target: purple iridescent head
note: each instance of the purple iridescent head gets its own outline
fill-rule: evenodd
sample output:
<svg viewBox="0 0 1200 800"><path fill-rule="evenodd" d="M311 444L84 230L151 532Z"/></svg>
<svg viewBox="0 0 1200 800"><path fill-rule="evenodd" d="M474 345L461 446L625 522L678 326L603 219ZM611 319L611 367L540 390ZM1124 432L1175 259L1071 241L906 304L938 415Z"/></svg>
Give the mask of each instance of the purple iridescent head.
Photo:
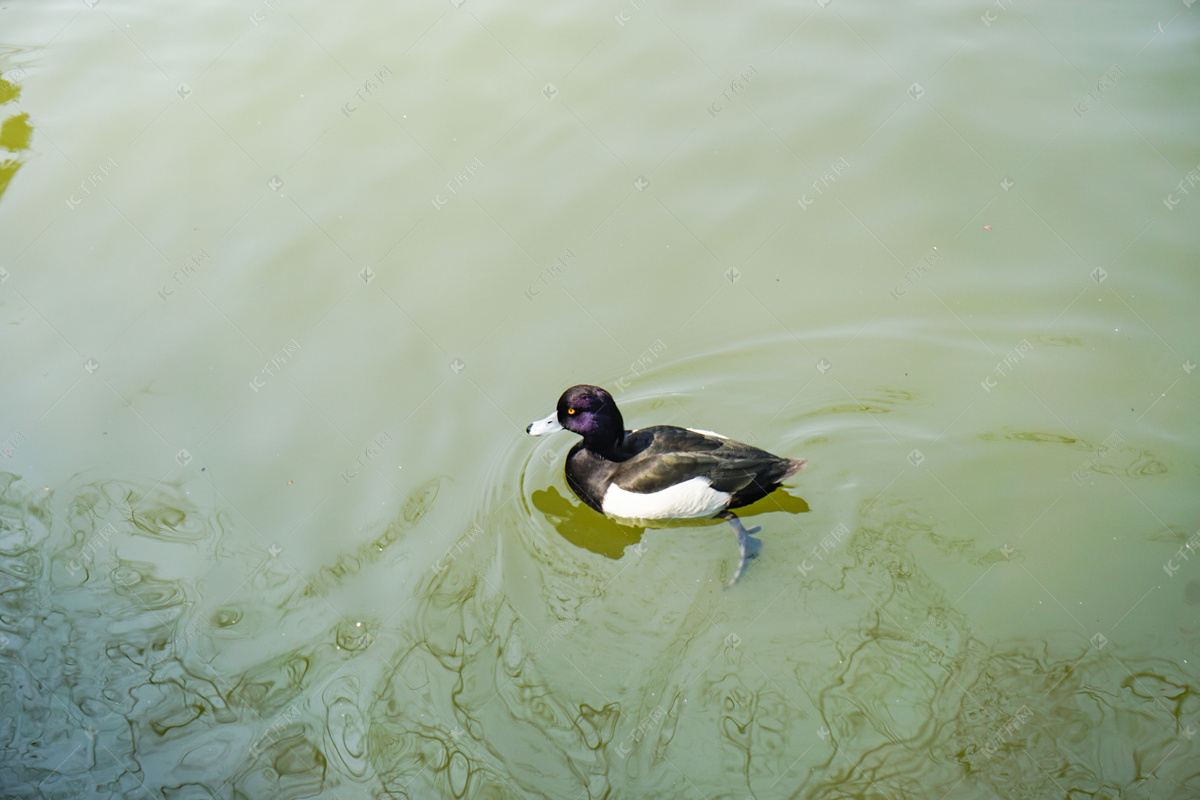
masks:
<svg viewBox="0 0 1200 800"><path fill-rule="evenodd" d="M589 449L603 450L620 442L624 434L624 425L622 417L611 395L602 388L590 385L577 385L566 390L559 399L556 412L545 419L530 424L526 432L532 435L544 435L564 428L582 436Z"/></svg>

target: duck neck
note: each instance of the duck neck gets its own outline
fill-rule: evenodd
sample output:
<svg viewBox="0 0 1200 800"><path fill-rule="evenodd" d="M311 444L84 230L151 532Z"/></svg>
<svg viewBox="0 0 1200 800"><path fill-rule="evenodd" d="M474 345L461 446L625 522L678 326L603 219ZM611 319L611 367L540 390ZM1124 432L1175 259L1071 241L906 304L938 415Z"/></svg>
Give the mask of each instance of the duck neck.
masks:
<svg viewBox="0 0 1200 800"><path fill-rule="evenodd" d="M584 444L587 449L606 457L610 457L616 454L623 442L624 434L623 426L619 426L614 429L597 432L584 439Z"/></svg>

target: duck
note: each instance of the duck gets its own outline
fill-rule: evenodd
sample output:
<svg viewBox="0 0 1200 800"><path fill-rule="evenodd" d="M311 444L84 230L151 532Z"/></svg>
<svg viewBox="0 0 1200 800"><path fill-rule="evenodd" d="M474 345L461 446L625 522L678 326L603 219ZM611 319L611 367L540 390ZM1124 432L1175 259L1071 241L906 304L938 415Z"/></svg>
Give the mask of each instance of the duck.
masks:
<svg viewBox="0 0 1200 800"><path fill-rule="evenodd" d="M565 475L569 487L582 502L603 515L620 520L655 521L715 518L729 522L738 538L739 562L728 585L735 583L744 571L746 563L760 551L762 542L753 536L762 528L745 528L733 510L762 499L807 465L807 459L781 457L710 431L662 425L627 431L620 411L611 394L600 386L581 384L568 388L559 398L555 412L528 425L526 433L537 437L566 429L583 437L566 456Z"/></svg>

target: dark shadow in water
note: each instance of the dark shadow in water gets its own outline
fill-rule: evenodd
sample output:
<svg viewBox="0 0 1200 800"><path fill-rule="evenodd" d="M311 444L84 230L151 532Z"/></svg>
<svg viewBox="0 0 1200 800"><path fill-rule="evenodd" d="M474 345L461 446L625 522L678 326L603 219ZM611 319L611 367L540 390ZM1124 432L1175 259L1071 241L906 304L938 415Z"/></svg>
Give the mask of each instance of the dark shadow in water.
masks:
<svg viewBox="0 0 1200 800"><path fill-rule="evenodd" d="M559 534L571 544L611 559L620 559L626 547L638 544L646 528L622 525L581 503L573 502L561 494L555 486L545 490L533 491L531 501L535 508L542 513Z"/></svg>
<svg viewBox="0 0 1200 800"><path fill-rule="evenodd" d="M530 498L534 507L542 513L559 534L571 544L611 559L620 559L628 546L637 544L646 530L645 526L623 525L595 511L584 504L567 498L555 486L545 490L535 490ZM753 504L737 510L738 517L745 518L771 512L801 513L810 511L807 502L781 490ZM726 523L718 520L705 519L672 524L694 526Z"/></svg>

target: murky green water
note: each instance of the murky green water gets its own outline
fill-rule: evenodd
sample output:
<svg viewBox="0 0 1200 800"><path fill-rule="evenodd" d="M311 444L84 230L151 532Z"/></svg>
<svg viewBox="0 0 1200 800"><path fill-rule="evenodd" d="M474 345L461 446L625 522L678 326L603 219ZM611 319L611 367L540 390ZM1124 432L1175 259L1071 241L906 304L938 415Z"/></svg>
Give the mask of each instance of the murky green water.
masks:
<svg viewBox="0 0 1200 800"><path fill-rule="evenodd" d="M103 1L7 5L0 54L0 366L0 790L12 797L300 798L323 797L1191 798L1199 795L1200 339L1195 310L1200 280L1200 10L1183 1L1119 6L943 3L921 8L845 1L725 8L639 3L520 7L473 1L382 7L286 2L154 6ZM739 584L724 590L737 553L728 525L625 529L580 506L561 477L570 434L533 441L522 430L579 381L612 389L628 423L706 427L810 463L789 487L747 510L765 545Z"/></svg>

